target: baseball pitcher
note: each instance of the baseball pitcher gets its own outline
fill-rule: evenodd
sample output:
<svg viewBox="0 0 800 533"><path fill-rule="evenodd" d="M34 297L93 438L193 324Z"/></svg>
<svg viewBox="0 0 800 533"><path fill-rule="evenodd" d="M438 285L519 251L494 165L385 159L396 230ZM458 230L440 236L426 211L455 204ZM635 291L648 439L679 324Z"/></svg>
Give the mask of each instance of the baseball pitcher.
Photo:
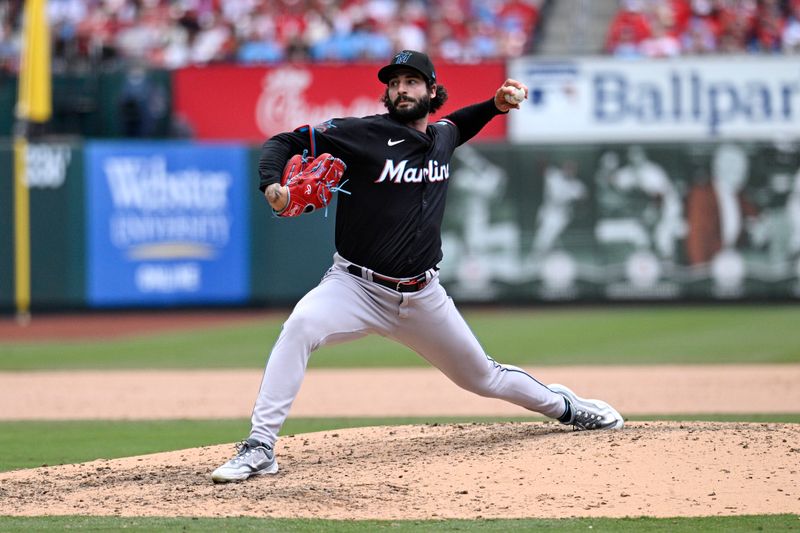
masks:
<svg viewBox="0 0 800 533"><path fill-rule="evenodd" d="M499 363L487 355L439 282L437 266L442 257L440 233L454 150L474 136L494 117L518 108L528 89L518 81L507 79L490 99L455 111L433 123L430 118L447 100L446 88L438 83L434 66L426 54L405 49L377 73L385 88L383 99L388 113L360 118L334 118L322 124L276 135L264 143L259 165L260 187L275 213L284 218L326 208L337 191L334 262L319 283L296 304L270 353L252 416L250 437L238 445L238 454L211 474L214 482L236 481L279 471L273 448L280 429L301 386L310 354L321 346L378 334L408 346L458 385L484 397L500 398L579 429L619 429L624 425L621 415L604 401L582 399L563 385L544 385L520 368Z"/></svg>

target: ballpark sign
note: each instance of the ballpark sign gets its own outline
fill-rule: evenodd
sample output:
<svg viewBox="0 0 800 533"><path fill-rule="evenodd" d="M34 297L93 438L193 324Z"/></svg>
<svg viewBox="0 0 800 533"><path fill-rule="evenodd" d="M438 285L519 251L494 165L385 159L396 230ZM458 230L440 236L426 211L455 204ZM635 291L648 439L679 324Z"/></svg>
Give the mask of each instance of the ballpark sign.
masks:
<svg viewBox="0 0 800 533"><path fill-rule="evenodd" d="M229 302L242 302L247 296L249 275L248 264L246 190L247 178L246 150L237 146L215 145L195 145L187 143L94 143L87 144L87 214L89 245L87 282L90 303L101 306Z"/></svg>
<svg viewBox="0 0 800 533"><path fill-rule="evenodd" d="M538 142L697 141L729 139L777 141L800 136L800 59L793 57L744 57L684 58L677 60L622 61L609 58L550 60L518 59L509 64L509 76L525 83L529 88L529 101L509 117L509 135L512 140Z"/></svg>
<svg viewBox="0 0 800 533"><path fill-rule="evenodd" d="M318 124L337 117L363 116L384 113L386 109L380 100L386 86L377 80L377 71L383 64L323 65L290 64L273 67L248 67L229 65L218 65L180 69L174 75L175 113L185 119L196 138L211 140L238 140L260 142L280 132L289 131L305 124ZM448 101L437 118L464 106L488 99L505 80L505 63L491 62L478 65L441 64L437 69L439 81L450 91ZM482 140L497 140L506 138L506 117L498 117L487 125L476 137Z"/></svg>

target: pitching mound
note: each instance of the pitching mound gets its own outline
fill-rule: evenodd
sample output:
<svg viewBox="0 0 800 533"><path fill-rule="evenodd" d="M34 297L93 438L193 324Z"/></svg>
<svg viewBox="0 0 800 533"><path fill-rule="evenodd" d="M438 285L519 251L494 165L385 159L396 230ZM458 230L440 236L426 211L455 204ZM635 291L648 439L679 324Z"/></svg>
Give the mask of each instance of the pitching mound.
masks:
<svg viewBox="0 0 800 533"><path fill-rule="evenodd" d="M796 426L785 424L702 423L655 423L631 423L618 432L575 432L553 423L464 424L361 428L284 437L278 444L279 474L227 485L213 485L208 473L231 456L233 447L226 445L129 458L0 473L0 515L234 516L304 517L350 519L500 518L594 516L701 516L800 512L800 490L796 483L800 461L800 434Z"/></svg>

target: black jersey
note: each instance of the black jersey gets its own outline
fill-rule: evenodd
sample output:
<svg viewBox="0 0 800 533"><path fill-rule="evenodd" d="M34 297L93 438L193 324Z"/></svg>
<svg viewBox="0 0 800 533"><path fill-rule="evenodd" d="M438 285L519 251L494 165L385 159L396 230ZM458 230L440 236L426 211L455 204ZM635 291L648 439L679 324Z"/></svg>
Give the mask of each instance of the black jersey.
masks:
<svg viewBox="0 0 800 533"><path fill-rule="evenodd" d="M396 120L386 114L357 118L335 118L312 128L300 128L294 132L276 135L264 144L259 169L262 192L270 183L278 182L284 165L290 156L308 149L311 154L329 153L343 160L347 166L340 186L350 194L339 193L337 198L335 244L337 250L345 259L392 277L410 277L436 266L442 258L441 245L441 228L451 170L450 163L455 148L476 134L498 112L492 100L464 108L428 125L425 134Z"/></svg>

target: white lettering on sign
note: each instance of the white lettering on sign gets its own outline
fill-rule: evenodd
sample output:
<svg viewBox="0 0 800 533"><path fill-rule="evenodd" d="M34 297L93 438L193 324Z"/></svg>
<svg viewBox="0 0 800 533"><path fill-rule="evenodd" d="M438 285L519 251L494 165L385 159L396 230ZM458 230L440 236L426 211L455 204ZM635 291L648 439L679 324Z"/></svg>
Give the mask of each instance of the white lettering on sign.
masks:
<svg viewBox="0 0 800 533"><path fill-rule="evenodd" d="M284 131L290 131L302 124L319 124L335 117L357 117L382 113L387 110L376 97L358 97L346 104L337 99L329 97L321 103L312 103L305 92L313 85L314 76L311 70L293 67L283 67L271 71L265 75L261 93L256 104L255 117L259 129L264 136L271 136Z"/></svg>
<svg viewBox="0 0 800 533"><path fill-rule="evenodd" d="M104 168L115 207L119 209L136 209L144 211L157 211L186 209L210 211L221 210L227 208L228 196L227 191L231 186L233 178L229 172L205 171L194 169L183 169L173 172L168 172L165 158L161 156L151 157L110 157L104 161Z"/></svg>
<svg viewBox="0 0 800 533"><path fill-rule="evenodd" d="M136 268L135 281L137 289L143 293L162 293L195 292L201 287L201 268L195 263L157 264L145 263Z"/></svg>
<svg viewBox="0 0 800 533"><path fill-rule="evenodd" d="M139 216L135 214L116 214L109 220L110 238L116 247L123 248L149 243L182 241L180 242L198 242L216 246L224 246L230 240L231 220L226 215L206 216L201 215L181 216Z"/></svg>
<svg viewBox="0 0 800 533"><path fill-rule="evenodd" d="M65 183L68 166L71 160L71 150L68 145L50 144L28 144L26 156L27 185L32 188L59 188Z"/></svg>
<svg viewBox="0 0 800 533"><path fill-rule="evenodd" d="M800 137L800 61L792 56L772 57L728 56L723 57L654 61L623 61L606 58L589 58L566 60L517 59L511 62L509 76L529 86L528 104L508 116L510 140L553 143L597 141L603 142L720 140L725 139L775 141Z"/></svg>
<svg viewBox="0 0 800 533"><path fill-rule="evenodd" d="M229 210L229 195L233 182L233 177L229 172L200 170L195 168L182 168L172 171L168 170L166 157L157 155L144 157L127 156L109 157L102 163L114 209L108 221L110 241L118 248L138 253L134 248L161 243L190 243L201 244L200 252L206 254L205 247L223 248L231 239L232 216ZM163 253L169 253L171 249L163 249Z"/></svg>

